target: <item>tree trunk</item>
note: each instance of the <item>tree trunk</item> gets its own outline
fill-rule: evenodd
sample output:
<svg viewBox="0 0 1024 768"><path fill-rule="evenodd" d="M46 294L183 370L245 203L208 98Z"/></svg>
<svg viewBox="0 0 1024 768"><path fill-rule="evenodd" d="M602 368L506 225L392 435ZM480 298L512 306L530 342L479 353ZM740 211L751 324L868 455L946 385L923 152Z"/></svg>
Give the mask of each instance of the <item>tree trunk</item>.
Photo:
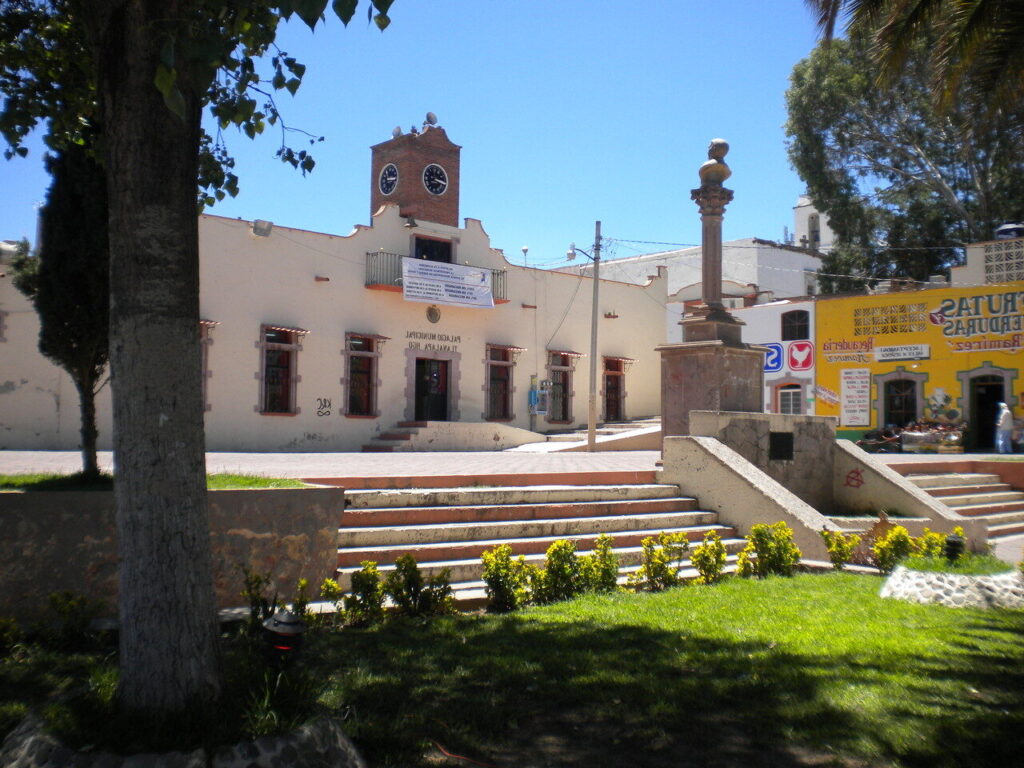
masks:
<svg viewBox="0 0 1024 768"><path fill-rule="evenodd" d="M200 100L185 88L185 119L170 113L153 81L167 35L180 35L189 16L187 3L164 0L110 0L83 4L98 64L110 216L110 344L116 501L120 562L120 706L133 715L162 719L205 712L220 692L216 645L217 629L212 586L206 494L198 298L197 160L200 124ZM178 82L188 82L188 72L180 72Z"/></svg>
<svg viewBox="0 0 1024 768"><path fill-rule="evenodd" d="M80 427L82 466L82 473L83 477L90 480L98 477L100 473L97 458L97 443L98 431L96 423L95 400L95 384L94 380L79 381L76 375L75 382L79 397L80 411Z"/></svg>

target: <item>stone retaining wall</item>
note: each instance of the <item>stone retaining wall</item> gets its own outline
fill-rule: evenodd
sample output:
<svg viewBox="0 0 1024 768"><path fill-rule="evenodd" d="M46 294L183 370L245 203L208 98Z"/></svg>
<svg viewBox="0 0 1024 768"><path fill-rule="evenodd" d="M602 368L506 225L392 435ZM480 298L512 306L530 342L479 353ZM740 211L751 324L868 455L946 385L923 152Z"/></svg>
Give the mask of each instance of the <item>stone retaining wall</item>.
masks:
<svg viewBox="0 0 1024 768"><path fill-rule="evenodd" d="M52 592L68 591L106 603L113 613L118 594L117 539L113 492L16 492L0 494L0 615L30 621L40 617ZM240 563L256 572L272 574L269 592L291 597L299 578L307 578L315 591L324 578L333 575L336 567L338 529L344 507L344 489L337 488L210 491L208 496L214 583L218 608L241 605L242 576ZM153 595L154 604L161 596Z"/></svg>
<svg viewBox="0 0 1024 768"><path fill-rule="evenodd" d="M883 586L880 596L884 598L892 598L923 604L939 604L951 607L1004 608L1024 608L1024 576L1018 571L989 575L969 575L911 570L898 565Z"/></svg>

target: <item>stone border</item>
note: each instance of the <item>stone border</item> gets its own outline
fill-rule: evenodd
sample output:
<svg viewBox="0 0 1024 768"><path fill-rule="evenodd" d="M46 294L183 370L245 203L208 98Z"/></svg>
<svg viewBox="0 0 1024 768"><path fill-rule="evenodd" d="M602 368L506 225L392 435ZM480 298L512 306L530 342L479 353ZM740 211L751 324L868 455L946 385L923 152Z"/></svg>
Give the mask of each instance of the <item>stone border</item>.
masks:
<svg viewBox="0 0 1024 768"><path fill-rule="evenodd" d="M921 604L941 604L949 607L1002 608L1024 608L1024 575L1018 570L992 575L969 575L911 570L898 565L882 587L879 597L898 599Z"/></svg>
<svg viewBox="0 0 1024 768"><path fill-rule="evenodd" d="M205 750L153 754L118 755L104 752L75 753L46 731L38 716L29 716L5 739L0 749L0 765L8 768L366 768L366 764L337 722L328 718L318 718L283 736L265 737L220 748L210 757Z"/></svg>

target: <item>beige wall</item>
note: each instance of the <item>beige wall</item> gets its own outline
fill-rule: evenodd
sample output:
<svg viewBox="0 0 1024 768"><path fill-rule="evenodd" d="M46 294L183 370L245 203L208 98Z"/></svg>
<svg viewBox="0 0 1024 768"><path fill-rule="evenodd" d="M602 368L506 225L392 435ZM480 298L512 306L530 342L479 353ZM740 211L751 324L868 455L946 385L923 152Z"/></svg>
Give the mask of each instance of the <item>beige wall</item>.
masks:
<svg viewBox="0 0 1024 768"><path fill-rule="evenodd" d="M513 375L513 427L529 428L527 400L531 373L544 380L547 349L589 353L592 285L588 277L513 266L491 244L480 222L468 218L463 229L422 222L411 230L394 206L385 206L374 218L372 227L358 226L346 237L274 226L269 238L252 235L250 222L205 215L200 217L201 317L217 324L210 331L207 428L208 450L295 451L355 450L410 416L412 359L410 332L445 334L459 340L449 343L458 400L452 403L452 419L481 423L485 410L485 353L487 343L522 346ZM8 318L7 342L0 343L0 447L70 449L77 447L77 399L68 379L34 352L33 313ZM507 271L507 301L491 309L440 306L441 320L433 325L426 317L427 304L403 300L402 294L364 288L366 253L380 251L409 255L414 235L452 238L457 262ZM626 375L625 415L631 419L660 413L659 358L653 347L663 341L666 293L664 276L645 286L601 281L598 356L635 358ZM260 324L307 329L298 358L297 415L269 416L256 413L260 390ZM346 331L389 336L379 360L379 419L361 419L342 416L346 395L343 351ZM572 425L548 425L539 417L538 430L586 424L589 361L578 357L573 382ZM100 396L100 448L110 447L109 391ZM17 301L7 278L0 285L0 311Z"/></svg>

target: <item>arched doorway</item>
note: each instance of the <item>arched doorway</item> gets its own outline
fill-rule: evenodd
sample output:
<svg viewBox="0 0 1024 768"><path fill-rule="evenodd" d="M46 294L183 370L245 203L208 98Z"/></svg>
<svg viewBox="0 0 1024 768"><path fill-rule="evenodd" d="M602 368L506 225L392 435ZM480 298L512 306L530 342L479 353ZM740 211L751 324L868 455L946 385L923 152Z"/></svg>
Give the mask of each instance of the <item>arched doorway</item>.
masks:
<svg viewBox="0 0 1024 768"><path fill-rule="evenodd" d="M995 420L999 402L1006 402L1003 376L985 375L970 379L970 386L969 390L971 419L968 425L968 444L976 450L993 450L995 442Z"/></svg>

